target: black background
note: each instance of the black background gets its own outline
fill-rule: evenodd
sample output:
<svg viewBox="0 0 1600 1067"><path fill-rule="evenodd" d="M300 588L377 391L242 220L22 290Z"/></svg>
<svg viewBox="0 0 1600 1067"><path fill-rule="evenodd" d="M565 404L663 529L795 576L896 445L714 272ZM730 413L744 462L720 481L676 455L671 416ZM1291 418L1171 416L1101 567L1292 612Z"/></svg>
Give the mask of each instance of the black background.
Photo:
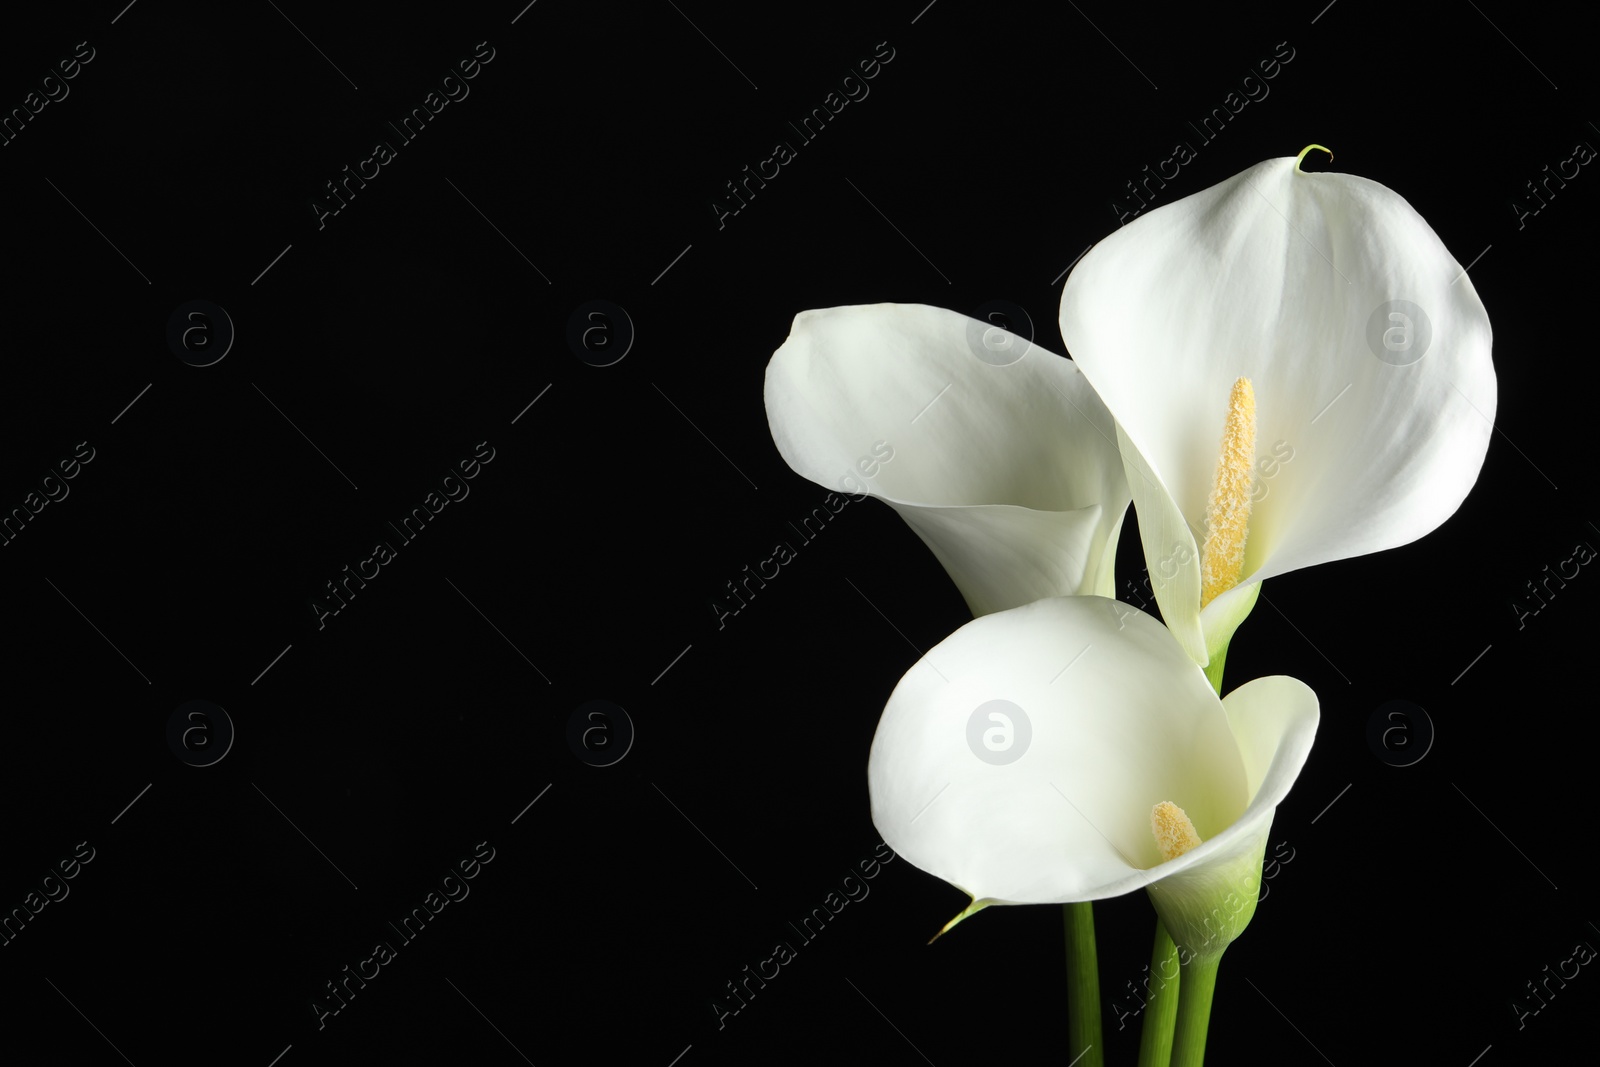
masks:
<svg viewBox="0 0 1600 1067"><path fill-rule="evenodd" d="M1496 328L1497 431L1475 490L1451 521L1413 546L1277 578L1232 646L1227 685L1278 672L1304 679L1323 701L1317 744L1272 833L1289 856L1221 971L1208 1051L1213 1063L1543 1062L1591 1038L1598 979L1587 968L1520 1024L1512 1001L1599 931L1592 884L1593 612L1600 585L1587 568L1520 624L1513 600L1600 531L1594 524L1593 268L1600 181L1585 168L1521 226L1511 201L1599 132L1589 37L1536 7L1465 3L1415 13L1359 0L1159 12L1137 5L778 5L506 3L427 8L69 3L0 31L0 108L10 111L85 40L95 56L0 152L5 201L0 506L9 512L82 440L95 457L0 553L0 599L7 621L0 906L8 913L83 840L95 859L0 952L9 1058L76 1062L299 1064L445 1057L470 1063L1069 1062L1059 908L994 908L926 947L966 896L897 860L720 1029L713 1002L878 847L863 772L878 714L900 674L971 615L934 558L882 503L855 502L721 630L711 601L826 495L782 463L764 422L762 372L801 309L892 300L972 310L1000 298L1029 311L1038 343L1058 351L1059 275L1116 224L1124 185L1187 139L1199 152L1156 201L1163 204L1314 141L1335 151L1306 165L1366 175L1404 194L1470 273ZM396 560L320 627L311 601L483 440L495 458ZM483 840L495 859L322 1030L310 1003ZM894 50L869 89L720 229L712 202L883 41ZM1110 1010L1147 961L1153 912L1139 893L1096 906L1110 1063L1131 1063L1138 1036ZM187 767L166 744L168 716L193 698L223 706L238 735L221 763ZM625 707L637 735L621 763L592 768L567 745L568 717L594 698ZM238 334L224 360L195 368L166 344L168 316L196 298L224 307ZM1373 711L1397 698L1426 708L1437 735L1421 763L1386 766L1366 740ZM637 336L620 363L589 366L565 340L573 310L596 298L624 307ZM387 131L482 41L494 58L411 144ZM1188 129L1283 43L1294 57L1209 145ZM320 227L311 203L380 139L398 144L394 160ZM1118 580L1143 566L1129 516Z"/></svg>

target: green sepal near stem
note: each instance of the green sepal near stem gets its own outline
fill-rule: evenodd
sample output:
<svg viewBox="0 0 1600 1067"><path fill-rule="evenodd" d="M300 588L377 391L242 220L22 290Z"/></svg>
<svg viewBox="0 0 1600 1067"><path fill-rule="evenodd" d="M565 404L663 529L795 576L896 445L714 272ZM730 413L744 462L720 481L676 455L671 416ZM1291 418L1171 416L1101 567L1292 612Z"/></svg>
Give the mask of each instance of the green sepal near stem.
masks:
<svg viewBox="0 0 1600 1067"><path fill-rule="evenodd" d="M1211 653L1210 660L1203 670L1214 691L1220 696L1222 691L1222 679L1228 645L1224 644L1218 649Z"/></svg>
<svg viewBox="0 0 1600 1067"><path fill-rule="evenodd" d="M1234 633L1252 611L1261 593L1262 581L1253 581L1246 586L1228 590L1217 598L1217 605L1202 621L1203 636L1206 643L1209 660L1203 671L1220 697L1223 663Z"/></svg>
<svg viewBox="0 0 1600 1067"><path fill-rule="evenodd" d="M1177 1019L1170 1029L1172 1038L1170 1067L1201 1067L1218 963L1225 949L1241 934L1253 917L1259 898L1264 855L1272 824L1268 819L1245 845L1231 855L1207 864L1203 871L1188 871L1148 884L1145 890L1176 947L1180 969Z"/></svg>
<svg viewBox="0 0 1600 1067"><path fill-rule="evenodd" d="M1150 883L1145 890L1178 950L1180 965L1186 968L1192 961L1219 957L1228 945L1240 935L1253 917L1258 903L1265 850L1270 832L1270 823L1260 831L1258 842L1224 861L1209 865L1202 876L1185 878L1181 875Z"/></svg>
<svg viewBox="0 0 1600 1067"><path fill-rule="evenodd" d="M1092 901L1063 903L1068 989L1069 1057L1080 1057L1072 1062L1083 1067L1104 1067L1099 979Z"/></svg>

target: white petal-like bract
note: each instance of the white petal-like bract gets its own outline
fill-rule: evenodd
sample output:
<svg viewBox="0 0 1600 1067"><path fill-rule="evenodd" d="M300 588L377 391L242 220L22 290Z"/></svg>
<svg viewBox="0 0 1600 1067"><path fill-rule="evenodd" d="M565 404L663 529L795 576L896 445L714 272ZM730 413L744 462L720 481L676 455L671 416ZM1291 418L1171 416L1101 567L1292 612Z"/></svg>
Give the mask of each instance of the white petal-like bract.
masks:
<svg viewBox="0 0 1600 1067"><path fill-rule="evenodd" d="M1464 271L1426 222L1401 196L1375 181L1345 173L1302 173L1293 157L1268 160L1202 192L1149 212L1102 240L1079 262L1064 287L1059 321L1068 350L1109 409L1119 428L1148 566L1164 620L1202 666L1233 630L1201 616L1236 614L1240 600L1220 597L1201 611L1199 554L1230 389L1237 377L1249 377L1255 392L1257 485L1240 586L1304 567L1397 547L1431 532L1455 512L1481 471L1496 413L1496 389L1488 314Z"/></svg>
<svg viewBox="0 0 1600 1067"><path fill-rule="evenodd" d="M786 462L800 475L838 492L873 495L893 507L932 550L977 616L1013 607L1044 597L1085 593L1114 594L1114 555L1129 495L1111 418L1074 363L1025 340L952 311L920 305L879 304L804 311L796 316L789 336L768 362L764 393L771 435ZM986 335L1007 353L1003 365L978 340Z"/></svg>

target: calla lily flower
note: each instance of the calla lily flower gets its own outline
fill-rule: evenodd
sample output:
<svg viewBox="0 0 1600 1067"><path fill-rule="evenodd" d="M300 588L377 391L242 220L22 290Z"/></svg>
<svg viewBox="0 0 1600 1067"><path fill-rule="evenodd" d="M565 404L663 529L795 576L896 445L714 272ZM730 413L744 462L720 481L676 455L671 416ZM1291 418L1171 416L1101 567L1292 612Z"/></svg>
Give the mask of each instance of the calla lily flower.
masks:
<svg viewBox="0 0 1600 1067"><path fill-rule="evenodd" d="M1070 354L1115 417L1147 562L1164 621L1202 667L1221 654L1265 580L1292 570L1404 545L1432 531L1453 514L1479 476L1497 409L1489 318L1468 276L1426 222L1400 195L1369 179L1343 173L1305 173L1293 157L1268 160L1209 189L1151 211L1100 242L1078 264L1063 290L1059 323Z"/></svg>
<svg viewBox="0 0 1600 1067"><path fill-rule="evenodd" d="M976 617L1060 594L1114 594L1114 559L1118 535L1131 498L1108 412L1072 362L1007 332L947 310L919 305L878 304L805 311L796 316L789 336L768 362L764 392L771 434L785 461L800 475L836 491L874 496L891 506L924 541L948 572Z"/></svg>
<svg viewBox="0 0 1600 1067"><path fill-rule="evenodd" d="M952 923L992 904L1065 903L1114 897L1145 886L1173 941L1195 958L1218 955L1253 915L1271 821L1309 755L1319 717L1317 697L1305 684L1285 676L1259 677L1219 699L1201 671L1161 623L1103 597L1083 596L1047 599L970 621L930 651L904 675L887 703L871 748L868 772L873 822L895 853L969 894L974 903ZM1162 805L1175 805L1187 817L1188 849L1167 860L1161 847Z"/></svg>

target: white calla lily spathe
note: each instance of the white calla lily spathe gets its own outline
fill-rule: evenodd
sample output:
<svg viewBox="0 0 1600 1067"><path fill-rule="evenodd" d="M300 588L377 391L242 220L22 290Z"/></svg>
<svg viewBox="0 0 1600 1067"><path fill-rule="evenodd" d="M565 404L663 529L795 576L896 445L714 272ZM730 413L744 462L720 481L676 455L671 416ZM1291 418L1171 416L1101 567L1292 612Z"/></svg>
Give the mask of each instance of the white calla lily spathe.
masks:
<svg viewBox="0 0 1600 1067"><path fill-rule="evenodd" d="M1481 471L1497 406L1488 315L1464 270L1425 221L1401 196L1374 181L1343 173L1305 173L1291 157L1268 160L1208 189L1148 213L1104 239L1082 258L1064 287L1059 320L1068 351L1116 419L1149 572L1164 621L1199 665L1221 654L1267 579L1293 570L1404 545L1435 529L1455 512ZM1254 387L1253 455L1234 447L1233 476L1253 498L1239 522L1244 557L1230 588L1203 603L1202 580L1209 512L1215 525L1219 448L1229 413L1248 406L1230 400L1240 377Z"/></svg>
<svg viewBox="0 0 1600 1067"><path fill-rule="evenodd" d="M964 916L991 904L1060 903L1108 898L1146 887L1174 942L1198 958L1219 954L1253 915L1271 821L1309 755L1319 717L1317 696L1305 684L1283 675L1256 679L1219 699L1199 668L1158 621L1098 596L1052 598L973 620L929 651L899 682L884 710L871 750L868 772L873 822L896 853L975 898ZM1172 803L1186 813L1202 843L1165 861L1151 823L1154 808Z"/></svg>
<svg viewBox="0 0 1600 1067"><path fill-rule="evenodd" d="M802 311L766 369L764 396L772 436L783 458L798 474L835 491L875 496L896 510L946 568L975 616L1010 608L1044 597L1085 593L1114 594L1114 556L1130 496L1111 418L1074 363L1006 332L951 311L920 305L877 304Z"/></svg>

